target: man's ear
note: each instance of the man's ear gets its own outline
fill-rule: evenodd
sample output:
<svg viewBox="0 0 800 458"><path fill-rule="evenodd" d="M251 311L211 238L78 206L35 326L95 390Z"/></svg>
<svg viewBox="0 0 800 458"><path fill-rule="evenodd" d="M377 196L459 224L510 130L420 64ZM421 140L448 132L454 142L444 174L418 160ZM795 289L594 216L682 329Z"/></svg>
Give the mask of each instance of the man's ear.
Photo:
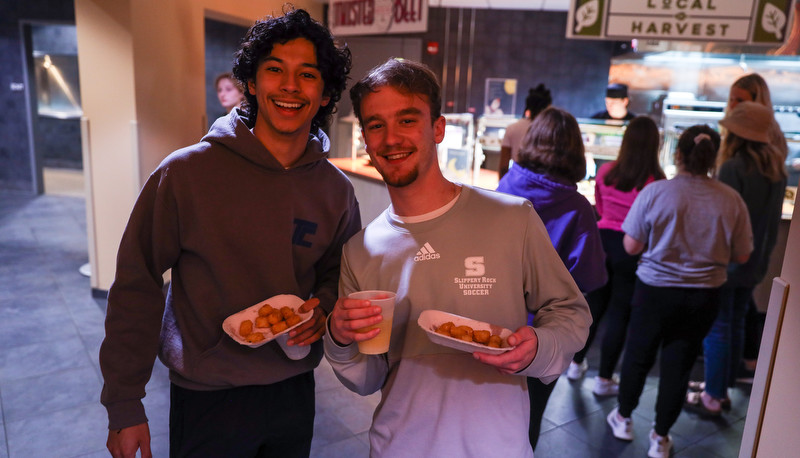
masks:
<svg viewBox="0 0 800 458"><path fill-rule="evenodd" d="M439 118L435 120L433 125L435 141L437 145L442 142L445 136L446 120L444 116L440 116Z"/></svg>
<svg viewBox="0 0 800 458"><path fill-rule="evenodd" d="M253 79L249 79L251 80L248 80L248 93L254 96L256 95L256 87L255 82Z"/></svg>

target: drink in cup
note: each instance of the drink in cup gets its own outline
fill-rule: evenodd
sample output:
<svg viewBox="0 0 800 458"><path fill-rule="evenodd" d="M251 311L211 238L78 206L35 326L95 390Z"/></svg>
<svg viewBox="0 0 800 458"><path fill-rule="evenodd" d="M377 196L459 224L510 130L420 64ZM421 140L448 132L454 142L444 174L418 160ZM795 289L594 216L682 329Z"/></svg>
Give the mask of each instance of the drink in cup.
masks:
<svg viewBox="0 0 800 458"><path fill-rule="evenodd" d="M371 290L351 293L347 296L352 299L369 300L372 306L377 306L382 308L381 314L383 319L380 323L360 329L358 332L367 332L376 328L380 329L379 334L374 338L364 341L357 342L360 354L382 354L388 352L390 340L393 315L395 303L395 293L388 291Z"/></svg>

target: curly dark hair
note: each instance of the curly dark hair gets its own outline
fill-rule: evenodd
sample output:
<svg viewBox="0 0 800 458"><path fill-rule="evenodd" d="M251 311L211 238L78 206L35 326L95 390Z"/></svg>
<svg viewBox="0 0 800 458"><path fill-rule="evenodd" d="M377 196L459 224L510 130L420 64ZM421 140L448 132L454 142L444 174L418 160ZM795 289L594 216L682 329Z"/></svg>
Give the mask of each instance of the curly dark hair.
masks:
<svg viewBox="0 0 800 458"><path fill-rule="evenodd" d="M404 93L427 96L429 105L432 124L441 116L441 90L437 78L431 69L422 63L400 58L390 58L385 62L371 69L366 76L356 83L350 90L350 96L355 115L362 125L361 104L362 100L370 93L376 92L381 87L388 86Z"/></svg>
<svg viewBox="0 0 800 458"><path fill-rule="evenodd" d="M585 178L586 168L585 150L579 126L575 118L567 111L554 107L548 107L536 116L523 139L518 154L517 161L519 165L537 173L548 175L574 184Z"/></svg>
<svg viewBox="0 0 800 458"><path fill-rule="evenodd" d="M345 43L338 47L331 33L325 26L314 20L304 9L291 9L278 17L269 16L256 22L248 31L243 39L240 49L235 53L233 75L245 89L248 83L255 80L259 64L270 54L275 44L284 44L294 39L303 38L311 42L316 50L317 61L324 83L323 95L330 98L330 102L325 106L321 106L312 121L311 132L328 125L342 93L345 89L351 66L351 52ZM258 112L258 103L256 97L245 90L245 99L242 106L251 122L255 122Z"/></svg>

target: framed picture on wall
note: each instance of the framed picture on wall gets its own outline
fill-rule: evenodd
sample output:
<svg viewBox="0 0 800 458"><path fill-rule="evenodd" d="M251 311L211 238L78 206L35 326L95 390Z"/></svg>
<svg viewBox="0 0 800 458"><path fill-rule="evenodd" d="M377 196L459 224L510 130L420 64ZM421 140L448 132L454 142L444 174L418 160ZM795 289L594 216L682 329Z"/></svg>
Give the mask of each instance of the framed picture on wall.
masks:
<svg viewBox="0 0 800 458"><path fill-rule="evenodd" d="M515 116L517 85L517 80L505 78L486 78L485 89L484 112L484 116Z"/></svg>

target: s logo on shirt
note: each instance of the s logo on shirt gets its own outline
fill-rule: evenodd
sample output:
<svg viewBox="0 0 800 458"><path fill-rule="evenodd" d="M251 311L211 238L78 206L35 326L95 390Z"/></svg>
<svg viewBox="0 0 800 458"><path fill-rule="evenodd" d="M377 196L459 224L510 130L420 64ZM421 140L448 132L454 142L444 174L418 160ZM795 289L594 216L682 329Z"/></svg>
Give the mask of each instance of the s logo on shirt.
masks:
<svg viewBox="0 0 800 458"><path fill-rule="evenodd" d="M471 277L477 277L485 275L484 257L482 256L466 257L464 262L465 270L465 275Z"/></svg>

